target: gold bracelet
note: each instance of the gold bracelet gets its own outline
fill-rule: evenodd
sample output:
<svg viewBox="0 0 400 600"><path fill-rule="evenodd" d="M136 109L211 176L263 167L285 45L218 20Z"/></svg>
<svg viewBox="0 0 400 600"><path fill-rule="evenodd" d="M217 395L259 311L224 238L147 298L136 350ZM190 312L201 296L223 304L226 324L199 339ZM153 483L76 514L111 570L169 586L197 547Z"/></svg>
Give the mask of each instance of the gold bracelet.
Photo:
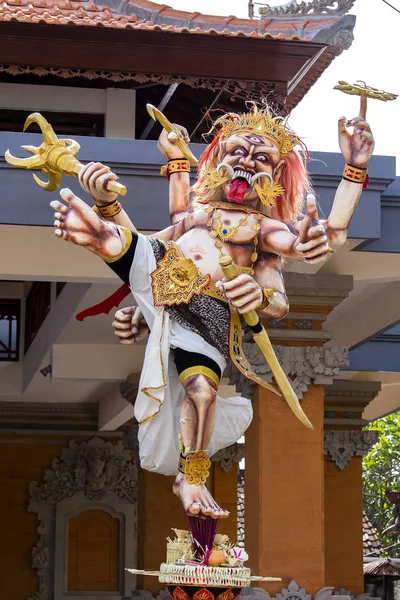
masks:
<svg viewBox="0 0 400 600"><path fill-rule="evenodd" d="M93 208L94 212L99 216L103 218L111 218L115 216L121 212L122 207L117 199L110 204L103 206L95 205Z"/></svg>
<svg viewBox="0 0 400 600"><path fill-rule="evenodd" d="M168 160L168 164L161 167L160 174L162 175L166 175L168 181L169 181L170 175L174 173L181 173L185 172L190 173L190 162L186 159L173 159L169 161Z"/></svg>
<svg viewBox="0 0 400 600"><path fill-rule="evenodd" d="M277 291L263 286L262 290L264 299L261 305L258 309L259 310L263 310L270 304L271 300L271 299Z"/></svg>
<svg viewBox="0 0 400 600"><path fill-rule="evenodd" d="M209 475L209 470L211 466L211 460L203 449L198 451L190 452L185 455L182 453L180 454L178 470L183 473L188 483L198 486L206 483Z"/></svg>
<svg viewBox="0 0 400 600"><path fill-rule="evenodd" d="M344 170L343 174L343 178L348 181L356 183L364 184L367 178L368 174L367 168L360 168L353 166L349 164L346 164Z"/></svg>

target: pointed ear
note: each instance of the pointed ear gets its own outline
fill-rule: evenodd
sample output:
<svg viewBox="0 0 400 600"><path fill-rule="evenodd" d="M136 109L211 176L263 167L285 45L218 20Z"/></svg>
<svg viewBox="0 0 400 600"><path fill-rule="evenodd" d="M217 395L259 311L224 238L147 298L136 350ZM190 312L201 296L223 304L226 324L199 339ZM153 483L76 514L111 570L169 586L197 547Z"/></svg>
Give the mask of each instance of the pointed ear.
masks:
<svg viewBox="0 0 400 600"><path fill-rule="evenodd" d="M273 175L274 183L278 184L280 181L282 173L282 170L283 166L285 163L283 159L281 159L275 168L273 172Z"/></svg>

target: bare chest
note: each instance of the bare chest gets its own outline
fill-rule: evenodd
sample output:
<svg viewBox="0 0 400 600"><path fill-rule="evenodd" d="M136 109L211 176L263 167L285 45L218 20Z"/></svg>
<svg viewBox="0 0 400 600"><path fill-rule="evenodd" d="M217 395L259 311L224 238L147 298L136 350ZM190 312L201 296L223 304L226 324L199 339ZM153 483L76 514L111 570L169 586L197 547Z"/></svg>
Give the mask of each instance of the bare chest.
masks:
<svg viewBox="0 0 400 600"><path fill-rule="evenodd" d="M241 211L227 210L211 207L204 209L200 209L196 211L187 219L186 230L188 232L196 228L207 229L211 238L217 241L241 245L252 244L260 228L260 215Z"/></svg>

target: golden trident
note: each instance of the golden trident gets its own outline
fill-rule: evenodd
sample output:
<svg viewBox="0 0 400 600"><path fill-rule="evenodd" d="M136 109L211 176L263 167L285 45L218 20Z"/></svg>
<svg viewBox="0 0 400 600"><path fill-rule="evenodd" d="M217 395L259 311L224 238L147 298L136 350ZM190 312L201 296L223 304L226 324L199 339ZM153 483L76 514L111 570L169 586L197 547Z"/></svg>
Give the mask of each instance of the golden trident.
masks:
<svg viewBox="0 0 400 600"><path fill-rule="evenodd" d="M360 115L364 120L366 119L367 105L367 98L374 99L386 102L396 100L399 95L394 94L369 86L363 81L359 80L354 84L350 84L345 81L341 81L333 88L349 95L353 95L361 97L361 102Z"/></svg>
<svg viewBox="0 0 400 600"><path fill-rule="evenodd" d="M69 139L58 139L52 127L40 113L33 113L26 120L23 129L24 132L32 123L38 124L43 135L43 143L38 147L26 145L20 147L34 156L23 158L14 157L7 149L5 156L7 163L13 166L26 169L32 169L36 168L40 169L42 173L48 175L48 182L41 181L34 173L33 178L40 187L48 191L54 191L59 187L63 175L70 175L77 176L84 167L76 157L80 149L80 145L76 141ZM110 181L107 185L107 189L120 195L124 196L127 191L126 187L115 181Z"/></svg>

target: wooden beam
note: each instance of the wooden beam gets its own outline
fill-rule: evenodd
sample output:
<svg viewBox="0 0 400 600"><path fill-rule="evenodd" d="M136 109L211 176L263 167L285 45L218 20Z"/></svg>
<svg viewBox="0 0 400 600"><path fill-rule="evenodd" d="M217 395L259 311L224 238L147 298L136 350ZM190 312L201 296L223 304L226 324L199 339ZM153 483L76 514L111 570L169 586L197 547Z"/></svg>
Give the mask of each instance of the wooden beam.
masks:
<svg viewBox="0 0 400 600"><path fill-rule="evenodd" d="M22 365L22 393L25 391L40 367L43 360L49 350L59 337L73 315L79 304L89 289L91 284L81 283L67 283L55 302L25 356Z"/></svg>
<svg viewBox="0 0 400 600"><path fill-rule="evenodd" d="M105 28L81 27L12 23L4 23L0 23L0 37L2 41L1 63L72 68L111 70L197 77L249 80L267 80L271 82L291 82L306 63L322 49L325 45L306 42L285 41L209 35L197 35L110 29Z"/></svg>

